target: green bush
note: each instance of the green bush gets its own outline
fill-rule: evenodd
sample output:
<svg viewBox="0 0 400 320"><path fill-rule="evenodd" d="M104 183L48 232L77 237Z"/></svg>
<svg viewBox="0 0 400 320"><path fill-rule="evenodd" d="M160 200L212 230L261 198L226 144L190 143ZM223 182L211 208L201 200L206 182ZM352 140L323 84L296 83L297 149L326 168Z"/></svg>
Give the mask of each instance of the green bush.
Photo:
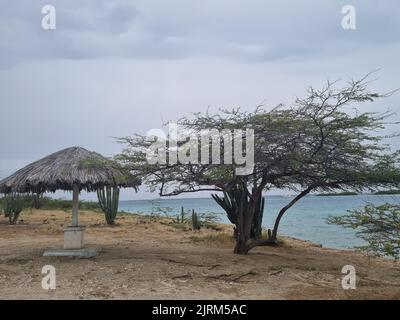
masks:
<svg viewBox="0 0 400 320"><path fill-rule="evenodd" d="M41 209L50 210L72 210L72 200L54 199L47 197L43 197L42 202ZM82 210L100 210L100 206L97 202L83 201L79 201L79 209Z"/></svg>
<svg viewBox="0 0 400 320"><path fill-rule="evenodd" d="M177 226L180 225L185 226L189 225L193 230L200 230L201 227L209 228L213 229L217 229L218 218L218 214L214 213L197 213L194 209L185 211L184 207L181 207L181 212L175 216L173 215L169 215L172 219L172 223Z"/></svg>
<svg viewBox="0 0 400 320"><path fill-rule="evenodd" d="M47 197L41 197L39 201L40 201L40 209L51 210L72 210L72 200L54 199ZM100 210L100 206L97 202L83 201L79 201L79 208L82 210ZM22 199L23 203L23 209L34 208L35 204L32 195L19 195ZM6 196L3 196L0 200L0 208L4 211L5 200Z"/></svg>
<svg viewBox="0 0 400 320"><path fill-rule="evenodd" d="M330 217L327 223L340 225L346 228L350 228L356 230L356 235L365 241L367 245L356 247L356 249L378 256L382 256L391 257L397 260L400 258L400 205L389 204L388 203L378 206L376 206L369 204L360 210L349 211L348 215L337 217Z"/></svg>

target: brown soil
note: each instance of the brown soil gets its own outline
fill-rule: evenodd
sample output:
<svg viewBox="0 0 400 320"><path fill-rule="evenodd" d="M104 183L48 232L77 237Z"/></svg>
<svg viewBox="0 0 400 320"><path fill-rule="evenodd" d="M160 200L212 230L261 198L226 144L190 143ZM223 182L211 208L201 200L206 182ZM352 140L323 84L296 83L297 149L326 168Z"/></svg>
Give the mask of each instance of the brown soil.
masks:
<svg viewBox="0 0 400 320"><path fill-rule="evenodd" d="M0 218L0 298L23 299L400 299L400 266L389 260L366 257L356 252L322 248L309 242L283 237L283 246L254 248L247 256L234 255L231 226L222 226L220 231L206 229L196 232L172 223L167 219L152 219L148 217L132 215L120 215L116 226L105 226L103 214L91 212L80 212L80 222L87 226L86 243L90 246L101 246L103 250L97 257L90 259L41 257L44 248L63 248L63 229L70 221L70 212L37 210L32 212L23 212L21 223L9 227L5 218ZM357 272L357 289L344 291L341 286L342 275L341 270L344 265L353 265ZM44 290L41 286L43 265L55 265L57 280L57 290Z"/></svg>

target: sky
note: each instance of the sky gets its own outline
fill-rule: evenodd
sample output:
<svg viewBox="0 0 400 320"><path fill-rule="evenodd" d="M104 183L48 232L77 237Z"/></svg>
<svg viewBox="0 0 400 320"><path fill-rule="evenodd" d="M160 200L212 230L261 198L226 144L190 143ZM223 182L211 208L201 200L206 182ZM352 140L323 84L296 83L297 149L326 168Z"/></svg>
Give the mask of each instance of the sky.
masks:
<svg viewBox="0 0 400 320"><path fill-rule="evenodd" d="M328 80L359 78L371 71L376 70L371 88L380 92L387 92L400 87L400 5L398 0L367 1L251 0L145 0L141 1L115 0L0 0L0 178L4 178L23 166L58 150L75 145L99 152L106 156L112 156L122 151L123 145L117 143L115 138L138 133L144 134L151 129L160 128L165 121L174 120L198 111L216 111L220 108L240 107L245 110L253 110L260 102L268 109L280 103L291 104L297 96L303 97L308 86L322 87ZM394 120L400 120L400 92L390 97L361 107L365 111L395 111ZM56 8L56 29L46 30L42 28L42 7L49 4ZM356 10L356 30L342 29L343 5L353 5ZM121 199L137 199L158 197L142 189L137 195L131 190L122 191ZM391 139L392 148L400 148L400 140ZM93 194L83 196L92 200Z"/></svg>

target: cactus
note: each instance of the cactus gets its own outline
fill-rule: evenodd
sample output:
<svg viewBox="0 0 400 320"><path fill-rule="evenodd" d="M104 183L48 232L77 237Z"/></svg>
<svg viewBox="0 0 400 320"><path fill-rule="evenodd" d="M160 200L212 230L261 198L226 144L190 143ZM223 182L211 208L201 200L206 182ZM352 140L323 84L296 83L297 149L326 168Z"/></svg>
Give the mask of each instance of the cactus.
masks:
<svg viewBox="0 0 400 320"><path fill-rule="evenodd" d="M192 213L192 229L195 230L200 230L201 226L201 223L197 214L193 208Z"/></svg>
<svg viewBox="0 0 400 320"><path fill-rule="evenodd" d="M110 225L114 224L116 216L118 211L119 199L119 188L107 186L105 187L97 190L98 201L100 206L102 210L105 214L106 223Z"/></svg>
<svg viewBox="0 0 400 320"><path fill-rule="evenodd" d="M181 223L184 223L185 221L185 216L184 207L181 207Z"/></svg>
<svg viewBox="0 0 400 320"><path fill-rule="evenodd" d="M188 221L187 220L186 217L185 219L186 214L184 210L184 207L181 207L181 213L176 215L176 219L172 221L177 224L183 224Z"/></svg>
<svg viewBox="0 0 400 320"><path fill-rule="evenodd" d="M224 209L231 223L236 225L238 224L239 210L241 209L245 214L254 204L251 204L251 199L247 196L245 192L242 188L237 187L227 191L223 191L223 198L215 194L212 194L213 199ZM265 199L260 195L255 204L254 212L250 234L251 238L256 239L261 238L262 230L262 224L263 214L265 203ZM242 204L242 209L240 205L240 204Z"/></svg>
<svg viewBox="0 0 400 320"><path fill-rule="evenodd" d="M223 193L223 197L219 197L218 195L214 194L212 194L213 199L226 211L228 218L232 224L237 224L238 220L238 214L239 204L237 200L246 197L245 191L240 188L233 188L229 191L224 191Z"/></svg>
<svg viewBox="0 0 400 320"><path fill-rule="evenodd" d="M32 196L32 200L31 207L36 209L40 209L42 205L43 199L43 193L33 193Z"/></svg>
<svg viewBox="0 0 400 320"><path fill-rule="evenodd" d="M14 225L17 221L20 214L23 208L23 199L19 194L13 193L9 194L4 197L4 210L5 216L9 218L9 223L10 225Z"/></svg>

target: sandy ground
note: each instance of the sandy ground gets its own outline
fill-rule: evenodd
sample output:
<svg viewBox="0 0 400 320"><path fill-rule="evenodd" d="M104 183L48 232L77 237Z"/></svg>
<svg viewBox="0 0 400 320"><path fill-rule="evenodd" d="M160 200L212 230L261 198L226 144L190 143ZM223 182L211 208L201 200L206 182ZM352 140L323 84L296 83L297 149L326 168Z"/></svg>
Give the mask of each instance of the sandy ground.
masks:
<svg viewBox="0 0 400 320"><path fill-rule="evenodd" d="M41 257L44 248L61 248L63 243L63 227L70 223L70 212L37 210L32 212L23 212L19 225L9 226L5 218L0 217L0 298L19 299L374 299L400 299L400 265L388 260L366 257L354 252L321 248L311 243L283 237L284 244L279 247L263 247L254 249L246 257L232 254L233 245L231 226L222 226L222 231L204 229L199 232L173 226L169 219L151 219L147 217L132 215L120 215L116 226L106 226L101 213L85 212L80 213L81 223L87 226L86 243L90 246L102 246L102 252L97 257L89 259ZM357 272L357 290L343 290L341 286L342 275L341 270L344 265L353 265ZM41 286L43 266L49 264L56 268L56 290L44 290Z"/></svg>

